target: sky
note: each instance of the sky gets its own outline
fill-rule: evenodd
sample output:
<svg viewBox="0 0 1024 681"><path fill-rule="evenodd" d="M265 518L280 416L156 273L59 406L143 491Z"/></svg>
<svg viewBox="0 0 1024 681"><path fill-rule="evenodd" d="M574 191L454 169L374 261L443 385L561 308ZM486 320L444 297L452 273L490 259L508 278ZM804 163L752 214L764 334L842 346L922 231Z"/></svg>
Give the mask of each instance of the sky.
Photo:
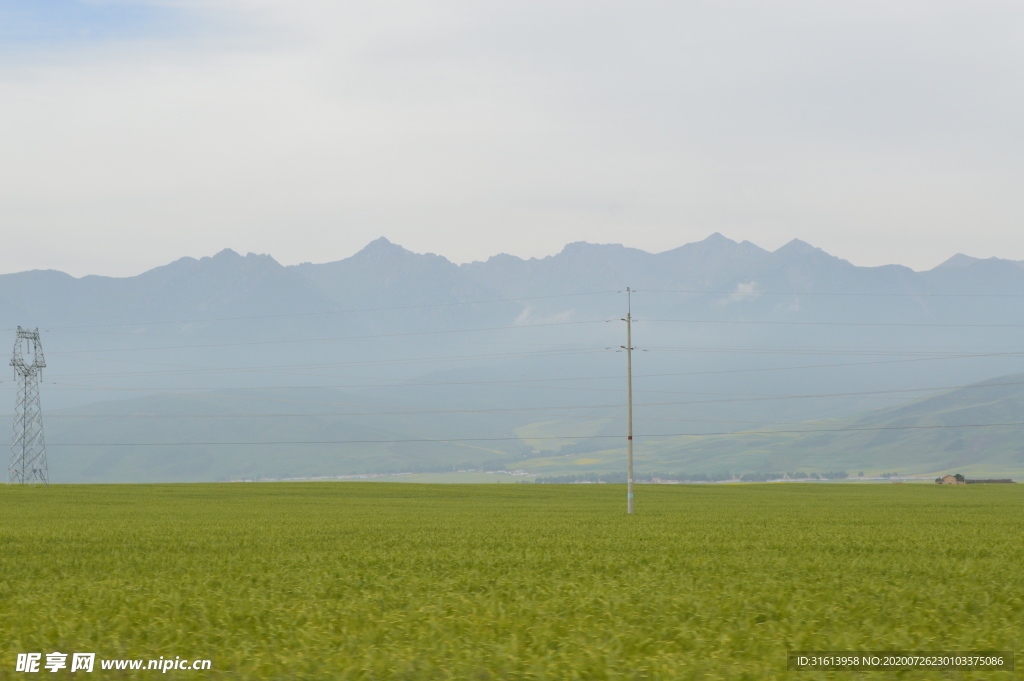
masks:
<svg viewBox="0 0 1024 681"><path fill-rule="evenodd" d="M781 0L647 1L572 0L349 2L342 0L0 0L0 272L55 268L74 274L132 275L184 256L209 256L224 248L270 254L284 264L344 259L381 235L408 248L466 262L504 252L524 257L549 256L574 241L618 243L658 253L718 232L773 250L796 237L861 266L897 263L928 270L955 253L1024 259L1024 131L1024 3L1008 0Z"/></svg>

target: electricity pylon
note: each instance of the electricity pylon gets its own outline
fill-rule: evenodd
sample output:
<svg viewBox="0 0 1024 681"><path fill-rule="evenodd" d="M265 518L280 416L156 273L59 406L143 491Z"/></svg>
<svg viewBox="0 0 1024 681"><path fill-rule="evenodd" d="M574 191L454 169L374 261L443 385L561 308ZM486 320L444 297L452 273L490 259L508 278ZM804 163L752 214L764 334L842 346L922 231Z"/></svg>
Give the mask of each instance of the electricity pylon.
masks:
<svg viewBox="0 0 1024 681"><path fill-rule="evenodd" d="M42 483L48 486L48 475L40 401L39 386L42 370L46 366L38 328L31 331L18 326L12 357L10 364L19 383L14 419L12 450L9 469L9 484ZM30 355L30 362L25 358Z"/></svg>

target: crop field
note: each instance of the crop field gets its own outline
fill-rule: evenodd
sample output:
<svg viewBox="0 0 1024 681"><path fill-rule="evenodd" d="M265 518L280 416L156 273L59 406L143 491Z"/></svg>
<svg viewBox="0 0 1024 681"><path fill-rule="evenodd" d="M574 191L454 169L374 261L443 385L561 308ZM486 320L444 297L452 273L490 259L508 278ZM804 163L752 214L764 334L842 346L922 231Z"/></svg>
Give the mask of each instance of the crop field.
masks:
<svg viewBox="0 0 1024 681"><path fill-rule="evenodd" d="M87 651L101 658L210 658L211 671L96 671L82 678L243 679L808 679L1010 679L1023 672L786 672L786 650L1021 650L1024 639L1024 487L1016 485L965 486L804 484L639 486L636 516L625 515L625 489L617 485L424 485L377 482L0 487L0 678L68 678L70 673L15 673L15 657L24 652Z"/></svg>

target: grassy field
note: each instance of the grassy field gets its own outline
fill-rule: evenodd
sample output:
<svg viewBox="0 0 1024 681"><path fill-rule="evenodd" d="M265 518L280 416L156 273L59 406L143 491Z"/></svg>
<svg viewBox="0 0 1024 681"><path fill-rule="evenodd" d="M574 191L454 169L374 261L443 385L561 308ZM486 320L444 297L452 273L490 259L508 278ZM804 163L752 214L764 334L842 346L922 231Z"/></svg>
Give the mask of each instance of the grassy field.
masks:
<svg viewBox="0 0 1024 681"><path fill-rule="evenodd" d="M0 678L61 678L61 674L13 672L18 652L96 652L100 658L211 658L213 671L158 674L166 679L690 679L865 678L863 673L785 672L786 650L1022 650L1024 620L1024 486L800 485L641 486L635 516L624 515L624 488L616 485L421 485L378 483L270 483L121 486L0 487ZM1015 672L921 672L871 673L870 678L929 679L1011 679ZM122 678L157 678L158 671L142 671ZM118 678L113 672L98 672L83 678Z"/></svg>

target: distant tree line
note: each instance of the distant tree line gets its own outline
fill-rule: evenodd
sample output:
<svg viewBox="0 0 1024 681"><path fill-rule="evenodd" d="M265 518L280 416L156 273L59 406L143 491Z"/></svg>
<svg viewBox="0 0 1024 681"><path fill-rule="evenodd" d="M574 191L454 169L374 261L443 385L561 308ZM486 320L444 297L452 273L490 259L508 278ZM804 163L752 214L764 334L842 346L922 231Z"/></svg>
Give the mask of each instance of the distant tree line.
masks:
<svg viewBox="0 0 1024 681"><path fill-rule="evenodd" d="M588 473L584 474L557 476L538 477L534 479L534 483L547 484L584 484L607 483L627 483L627 477L625 473L616 473L606 474Z"/></svg>
<svg viewBox="0 0 1024 681"><path fill-rule="evenodd" d="M645 483L660 482L724 482L729 481L752 482L764 482L780 480L836 480L849 478L847 471L829 471L821 474L817 473L792 472L742 473L726 471L708 473L661 472L638 474L633 478L637 482ZM543 484L568 484L623 483L627 481L625 473L583 473L558 476L545 476L535 478L533 482Z"/></svg>
<svg viewBox="0 0 1024 681"><path fill-rule="evenodd" d="M787 479L807 479L822 480L820 479L830 480L845 479L849 477L849 473L845 471L828 471L821 473L816 473L794 472L785 474Z"/></svg>

